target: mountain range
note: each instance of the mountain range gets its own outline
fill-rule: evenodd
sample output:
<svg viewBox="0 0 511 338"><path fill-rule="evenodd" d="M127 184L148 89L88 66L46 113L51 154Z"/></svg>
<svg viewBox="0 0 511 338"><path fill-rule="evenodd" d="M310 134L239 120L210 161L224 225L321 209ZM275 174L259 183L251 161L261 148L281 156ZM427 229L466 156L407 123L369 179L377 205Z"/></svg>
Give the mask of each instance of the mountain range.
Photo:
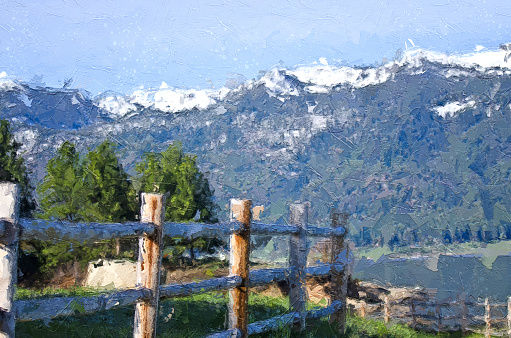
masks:
<svg viewBox="0 0 511 338"><path fill-rule="evenodd" d="M252 198L254 205L264 205L262 221L282 223L287 220L288 204L297 201L312 202L310 222L325 224L332 206L350 213L350 231L369 242L398 240L402 243L437 241L450 234L469 232L472 239L478 234L482 240L511 239L511 58L510 45L504 45L497 51L484 51L469 55L455 56L421 50L413 50L398 54L394 60L363 68L333 65L322 59L316 65L293 68L275 68L261 74L260 78L216 90L173 89L163 82L161 88L137 90L130 95L107 92L94 97L82 90L66 88L59 89L26 83L0 73L0 117L10 120L35 184L43 177L45 164L64 140L71 140L82 152L108 138L119 145L119 155L125 168L130 171L144 152L164 150L172 141L182 141L185 151L197 155L199 165L209 179L222 210L231 197Z"/></svg>

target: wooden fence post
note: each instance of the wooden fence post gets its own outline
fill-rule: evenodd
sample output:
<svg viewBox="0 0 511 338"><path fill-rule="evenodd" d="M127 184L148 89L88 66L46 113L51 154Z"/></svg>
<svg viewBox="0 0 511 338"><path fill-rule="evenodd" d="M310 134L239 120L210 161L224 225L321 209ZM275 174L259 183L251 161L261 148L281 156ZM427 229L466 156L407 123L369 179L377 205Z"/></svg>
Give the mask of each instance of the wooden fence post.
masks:
<svg viewBox="0 0 511 338"><path fill-rule="evenodd" d="M248 289L249 267L250 243L250 226L252 217L251 212L251 208L252 200L230 199L230 217L231 221L238 220L241 224L242 228L239 233L233 233L230 238L230 275L237 275L242 278L242 282L240 286L229 291L229 329L236 328L240 330L242 338L248 337Z"/></svg>
<svg viewBox="0 0 511 338"><path fill-rule="evenodd" d="M463 289L463 291L461 294L460 301L462 307L461 312L461 317L462 315L461 322L461 330L463 336L468 329L468 308L466 302L466 293Z"/></svg>
<svg viewBox="0 0 511 338"><path fill-rule="evenodd" d="M290 268L289 282L290 290L289 295L290 311L295 311L299 313L299 322L295 324L295 329L301 330L305 329L306 309L307 295L305 270L306 266L308 250L307 249L307 234L306 234L308 218L309 202L299 204L292 204L290 207L290 224L297 225L300 229L300 233L291 235L289 243L290 244L289 253L289 270Z"/></svg>
<svg viewBox="0 0 511 338"><path fill-rule="evenodd" d="M486 327L485 330L485 336L486 338L490 338L491 336L491 309L489 301L488 297L487 299L486 297L484 305L485 307L485 317L484 315Z"/></svg>
<svg viewBox="0 0 511 338"><path fill-rule="evenodd" d="M134 328L134 337L148 338L156 336L156 326L158 313L161 258L161 254L163 238L163 227L165 216L165 197L163 194L141 193L141 222L146 223L150 222L155 225L155 232L152 234L147 234L139 238L139 254L137 266L137 286L147 288L152 291L152 295L151 299L137 302L135 309Z"/></svg>
<svg viewBox="0 0 511 338"><path fill-rule="evenodd" d="M386 324L389 323L390 319L390 309L389 300L388 296L385 296L384 301L384 321Z"/></svg>
<svg viewBox="0 0 511 338"><path fill-rule="evenodd" d="M435 310L437 318L437 324L438 332L442 331L442 321L441 308L439 304L438 299L435 302Z"/></svg>
<svg viewBox="0 0 511 338"><path fill-rule="evenodd" d="M350 255L347 241L348 231L347 225L348 215L347 213L342 213L334 210L331 215L331 227L336 228L342 226L345 228L345 232L343 236L335 236L331 241L332 244L330 262L332 263L345 264L342 268L335 267L332 271L330 298L331 302L338 300L342 302L341 308L336 312L330 316L330 323L338 322L339 327L339 331L342 335L345 330L346 313L347 303L346 305L347 298L348 266Z"/></svg>
<svg viewBox="0 0 511 338"><path fill-rule="evenodd" d="M360 315L362 318L366 318L366 303L363 299L361 302L361 308Z"/></svg>
<svg viewBox="0 0 511 338"><path fill-rule="evenodd" d="M18 243L19 237L19 229L17 224L19 217L19 208L20 192L18 184L3 181L0 185L0 258L1 262L0 267L0 337L15 337L15 314L13 300L17 278Z"/></svg>
<svg viewBox="0 0 511 338"><path fill-rule="evenodd" d="M507 320L508 336L511 338L511 295L509 298L508 296L507 309Z"/></svg>
<svg viewBox="0 0 511 338"><path fill-rule="evenodd" d="M410 311L412 319L412 328L416 329L415 328L417 323L416 320L416 316L415 305L413 297L410 300Z"/></svg>

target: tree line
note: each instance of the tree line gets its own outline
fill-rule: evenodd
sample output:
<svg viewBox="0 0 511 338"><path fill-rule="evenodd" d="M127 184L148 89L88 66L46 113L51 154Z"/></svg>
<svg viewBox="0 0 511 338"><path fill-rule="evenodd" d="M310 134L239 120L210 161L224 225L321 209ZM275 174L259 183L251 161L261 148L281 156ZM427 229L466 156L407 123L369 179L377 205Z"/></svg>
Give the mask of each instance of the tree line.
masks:
<svg viewBox="0 0 511 338"><path fill-rule="evenodd" d="M215 222L216 206L213 201L213 194L208 181L198 169L195 156L184 153L180 143L171 144L164 152L158 153L150 152L143 155L142 159L134 166L138 175L131 177L125 172L115 152L115 144L106 140L82 157L77 151L75 145L67 141L62 144L55 155L46 165L46 175L37 188L40 210L35 216L46 219L56 219L80 222L122 222L135 220L138 214L138 192L156 192L168 194L166 209L166 221L188 221Z"/></svg>
<svg viewBox="0 0 511 338"><path fill-rule="evenodd" d="M217 222L216 214L219 207L214 203L213 192L207 179L198 168L196 155L185 154L180 143L174 142L163 152L146 152L135 165L135 175L131 176L125 171L116 154L116 145L107 139L93 149L89 149L85 155L80 154L73 143L66 141L57 149L55 156L46 164L46 175L36 188L38 196L37 203L33 198L27 169L22 158L18 155L21 145L15 141L8 121L0 119L0 181L9 181L19 183L22 190L22 215L45 219L62 220L73 222L116 222L135 221L139 216L139 192L155 192L167 194L165 220L177 222L199 221L212 223ZM94 258L123 255L119 250L119 241L115 244L111 241L89 245L70 241L57 243L37 241L21 242L22 256L21 266L37 266L37 272L46 273L52 269L74 261L85 264ZM212 249L215 245L219 245L218 241L200 238L190 241L180 238L166 239L166 244L173 248L170 257L183 259L183 253L188 250L192 259L196 250Z"/></svg>

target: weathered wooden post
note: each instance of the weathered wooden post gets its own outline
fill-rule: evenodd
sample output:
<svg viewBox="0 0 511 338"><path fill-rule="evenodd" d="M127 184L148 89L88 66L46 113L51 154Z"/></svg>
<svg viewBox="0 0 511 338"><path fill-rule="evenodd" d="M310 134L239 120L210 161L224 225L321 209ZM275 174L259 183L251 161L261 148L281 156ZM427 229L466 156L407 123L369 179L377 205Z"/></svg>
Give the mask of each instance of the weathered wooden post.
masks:
<svg viewBox="0 0 511 338"><path fill-rule="evenodd" d="M239 275L242 279L241 285L229 291L229 328L238 328L243 338L247 337L248 317L248 289L249 267L250 243L250 226L252 217L251 212L251 208L252 200L231 199L230 204L230 217L231 221L238 220L241 224L241 229L239 233L232 233L230 240L230 275Z"/></svg>
<svg viewBox="0 0 511 338"><path fill-rule="evenodd" d="M299 226L300 233L291 235L289 243L289 270L290 268L289 281L290 290L289 295L290 311L295 311L299 313L299 322L295 324L295 329L302 330L305 328L307 294L305 270L306 266L308 250L307 249L307 228L309 204L310 203L306 202L301 204L292 204L290 207L290 224Z"/></svg>
<svg viewBox="0 0 511 338"><path fill-rule="evenodd" d="M330 323L338 322L339 328L339 332L344 334L345 328L346 315L347 285L349 272L348 269L348 265L350 261L350 255L347 241L348 231L347 225L348 215L347 213L343 213L333 210L331 216L331 225L333 228L344 227L345 231L343 236L336 236L331 239L331 253L330 262L337 265L332 270L331 286L330 293L330 302L337 301L337 300L342 302L341 308L330 316Z"/></svg>
<svg viewBox="0 0 511 338"><path fill-rule="evenodd" d="M438 300L439 299L435 300L435 310L437 318L437 324L438 332L442 331L442 323L441 308L439 304Z"/></svg>
<svg viewBox="0 0 511 338"><path fill-rule="evenodd" d="M468 328L468 320L467 322L468 316L468 308L466 302L466 294L464 290L463 291L459 297L459 301L461 308L461 330L463 336Z"/></svg>
<svg viewBox="0 0 511 338"><path fill-rule="evenodd" d="M154 233L145 235L139 238L139 254L137 266L137 286L147 288L152 291L152 295L151 299L138 301L135 308L134 329L134 337L138 337L147 338L156 336L156 325L158 313L160 272L161 264L161 254L163 239L163 227L165 216L165 197L163 194L141 193L141 222L146 223L152 223L156 226Z"/></svg>
<svg viewBox="0 0 511 338"><path fill-rule="evenodd" d="M416 315L414 299L413 296L410 300L410 310L412 321L411 327L415 329L417 323L416 322Z"/></svg>
<svg viewBox="0 0 511 338"><path fill-rule="evenodd" d="M360 315L362 318L366 318L366 303L363 299L361 302L361 308Z"/></svg>
<svg viewBox="0 0 511 338"><path fill-rule="evenodd" d="M484 305L485 307L485 315L484 317L486 326L485 331L485 336L486 338L490 338L491 336L491 309L489 301L488 297L487 299L486 297Z"/></svg>
<svg viewBox="0 0 511 338"><path fill-rule="evenodd" d="M384 301L384 321L386 324L389 323L390 319L390 307L389 300L388 296L385 296Z"/></svg>
<svg viewBox="0 0 511 338"><path fill-rule="evenodd" d="M507 309L507 318L508 336L511 338L511 295L509 298L508 296Z"/></svg>
<svg viewBox="0 0 511 338"><path fill-rule="evenodd" d="M19 229L17 225L19 214L19 205L20 193L19 186L13 183L3 182L0 185L0 288L0 337L15 337L15 314L13 300L17 278L17 267L18 249Z"/></svg>

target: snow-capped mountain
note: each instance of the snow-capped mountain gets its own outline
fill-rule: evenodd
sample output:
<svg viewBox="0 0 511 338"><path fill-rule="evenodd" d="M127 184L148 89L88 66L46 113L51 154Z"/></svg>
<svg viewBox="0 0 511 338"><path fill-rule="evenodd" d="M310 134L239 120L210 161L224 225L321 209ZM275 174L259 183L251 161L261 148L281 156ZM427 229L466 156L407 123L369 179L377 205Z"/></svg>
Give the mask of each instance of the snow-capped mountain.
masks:
<svg viewBox="0 0 511 338"><path fill-rule="evenodd" d="M4 71L0 75L0 113L2 118L8 118L15 122L19 122L26 125L36 126L40 126L53 129L77 129L90 124L94 123L100 119L99 109L94 105L90 96L87 92L80 90L63 88L59 89L49 88L33 87L19 80L9 77Z"/></svg>
<svg viewBox="0 0 511 338"><path fill-rule="evenodd" d="M298 200L310 200L313 205L312 221L321 221L332 205L347 210L351 215L352 232L367 228L383 233L386 242L395 235L410 239L412 230L426 237L439 237L446 228L466 227L487 232L487 236L511 237L511 166L511 62L508 44L497 51L481 51L468 55L455 56L420 50L410 50L394 60L378 66L361 68L342 66L326 60L308 67L276 68L233 89L209 90L188 90L172 88L164 84L156 89L139 89L127 96L107 92L93 99L79 91L34 88L17 81L4 85L0 81L0 104L2 117L12 120L18 137L25 145L23 155L39 179L44 175L44 166L59 144L68 139L84 150L108 138L119 144L123 164L130 170L145 151L161 151L173 140L180 140L188 152L197 154L200 166L207 174L221 206L231 197L251 197L257 205L265 205L265 221L278 221L286 212L286 204Z"/></svg>

